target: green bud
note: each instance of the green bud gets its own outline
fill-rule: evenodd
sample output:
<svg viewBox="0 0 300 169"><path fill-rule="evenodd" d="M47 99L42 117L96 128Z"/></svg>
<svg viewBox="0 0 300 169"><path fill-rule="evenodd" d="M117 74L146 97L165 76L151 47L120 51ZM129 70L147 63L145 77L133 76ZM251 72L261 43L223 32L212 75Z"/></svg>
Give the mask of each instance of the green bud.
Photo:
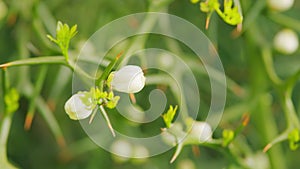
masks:
<svg viewBox="0 0 300 169"><path fill-rule="evenodd" d="M19 102L18 104L19 98L19 94L15 88L13 88L9 90L8 93L7 92L4 98L4 100L6 107L6 113L10 114L11 113L15 112L19 107Z"/></svg>
<svg viewBox="0 0 300 169"><path fill-rule="evenodd" d="M288 136L289 142L289 146L291 150L296 150L299 146L300 139L299 130L297 129L295 129L291 131Z"/></svg>
<svg viewBox="0 0 300 169"><path fill-rule="evenodd" d="M223 139L223 144L222 142L223 147L225 147L229 145L233 140L235 136L234 131L226 129L225 130L224 129L222 133Z"/></svg>

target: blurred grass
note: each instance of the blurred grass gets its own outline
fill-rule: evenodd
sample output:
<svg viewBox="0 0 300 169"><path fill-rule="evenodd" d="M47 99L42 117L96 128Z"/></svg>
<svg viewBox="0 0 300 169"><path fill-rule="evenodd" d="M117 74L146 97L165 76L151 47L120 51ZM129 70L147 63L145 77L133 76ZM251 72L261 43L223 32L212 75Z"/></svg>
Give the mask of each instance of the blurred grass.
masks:
<svg viewBox="0 0 300 169"><path fill-rule="evenodd" d="M15 113L8 143L8 158L17 166L26 169L74 169L115 168L130 169L134 167L146 169L165 168L176 168L180 161L188 158L193 161L197 168L224 168L229 162L222 154L214 150L200 147L200 157L194 156L190 147L186 147L174 164L168 164L174 150L172 150L158 156L150 157L146 162L139 164L131 161L120 164L114 161L110 153L102 149L86 138L86 135L78 122L69 120L63 109L64 103L71 94L71 72L60 66L53 65L48 68L46 79L40 95L44 99L46 108L40 108L54 116L57 122L50 122L52 126L56 124L60 126L57 132L64 136L67 146L59 146L49 127L41 113L36 113L30 131L25 131L23 125L30 101L22 96L20 109ZM146 12L149 5L149 1L143 0L139 1L133 0L120 1L116 0L88 0L84 1L74 0L59 0L45 1L31 0L25 1L8 0L4 1L8 8L8 13L4 18L0 18L0 63L41 55L59 55L59 50L46 39L46 35L55 33L56 20L60 20L71 25L78 24L79 33L71 43L71 49L76 51L80 43L88 38L102 26L117 18L130 14L140 12ZM170 5L167 12L183 18L191 22L201 29L212 41L218 51L227 75L232 80L249 94L254 86L249 77L256 67L249 64L249 58L257 54L259 49L249 50L249 44L247 37L243 34L236 38L232 38L233 27L223 23L217 15L213 15L209 30L204 29L206 15L201 13L198 6L192 4L188 1L174 0ZM296 1L292 10L279 14L271 13L264 5L259 6L262 1L241 1L248 7L244 9L245 23L245 31L251 29L251 25L257 25L270 45L272 45L272 39L277 31L287 26L296 29L300 35L300 17L299 13L300 7L300 2ZM231 128L235 127L242 114L251 107L247 98L238 96L233 91L228 90L227 106L221 126ZM287 78L300 68L300 49L291 56L284 56L274 51L275 68L280 77ZM24 85L28 83L34 85L38 74L38 66L32 67L21 67L9 69L11 77L11 84L18 87L19 91L25 92ZM252 121L243 134L247 138L243 139L254 151L260 151L267 141L257 132L259 126ZM207 112L210 98L208 78L193 70L198 77L199 84L206 82L199 89L204 95L201 101L200 112ZM285 141L282 146L284 160L287 164L287 168L297 168L300 164L298 158L300 154L299 150L294 152L290 151ZM280 132L285 126L281 108L275 103L270 108ZM141 126L144 130L151 134L158 131L163 122L159 119L150 125ZM152 35L147 42L146 47L162 46L164 42ZM293 98L299 114L300 110L299 84L295 89ZM124 126L124 131L135 128L123 120L117 125ZM192 53L187 50L183 50L186 55L187 60L194 61L188 56ZM121 117L112 115L112 121L118 122ZM271 103L279 99L271 93ZM151 125L155 124L158 128L153 132ZM72 146L81 140L80 147ZM198 118L203 120L206 114L201 114ZM148 104L143 102L142 107L147 108ZM148 95L141 95L140 98L148 98ZM290 21L280 15L294 19ZM221 133L218 128L215 134ZM253 9L256 5L259 9Z"/></svg>

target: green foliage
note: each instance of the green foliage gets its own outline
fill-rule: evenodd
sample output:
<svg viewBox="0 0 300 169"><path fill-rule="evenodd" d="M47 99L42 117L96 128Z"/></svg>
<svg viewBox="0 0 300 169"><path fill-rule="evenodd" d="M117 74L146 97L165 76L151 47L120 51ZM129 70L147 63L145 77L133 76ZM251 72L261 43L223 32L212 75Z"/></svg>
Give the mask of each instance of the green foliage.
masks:
<svg viewBox="0 0 300 169"><path fill-rule="evenodd" d="M176 105L174 109L172 105L171 104L167 112L168 113L163 114L162 116L164 121L167 128L170 128L172 123L172 121L176 113L178 106Z"/></svg>
<svg viewBox="0 0 300 169"><path fill-rule="evenodd" d="M97 88L92 87L89 92L85 91L86 92L79 92L83 94L84 94L81 98L82 102L86 104L87 107L92 106L92 110L93 109L98 105L98 106L103 105L110 109L111 109L115 108L120 98L119 96L114 96L113 90L112 92L111 90L108 94L105 90L104 92L101 91ZM89 100L92 100L93 105L90 105L91 101Z"/></svg>
<svg viewBox="0 0 300 169"><path fill-rule="evenodd" d="M200 5L200 10L205 13L207 13L207 23L208 25L211 16L214 11L216 11L219 16L227 23L231 25L236 25L242 23L243 19L243 17L239 10L238 6L234 6L233 1L234 0L224 0L224 11L222 12L220 8L221 5L220 4L218 0L206 0L205 2L201 2ZM196 3L199 1L192 1L192 3Z"/></svg>
<svg viewBox="0 0 300 169"><path fill-rule="evenodd" d="M231 25L236 25L242 22L243 20L243 18L241 14L239 13L238 8L237 6L233 6L233 0L224 0L224 10L223 15L220 15L226 23L230 24Z"/></svg>
<svg viewBox="0 0 300 169"><path fill-rule="evenodd" d="M299 64L299 49L288 56L273 49L273 37L280 28L288 28L300 33L299 3L295 3L288 12L274 12L265 1L247 1L229 0L189 0L194 4L200 5L201 12L191 9L187 1L174 1L168 7L169 0L152 1L127 0L118 5L120 2L108 0L104 1L88 0L83 3L78 3L55 1L28 1L21 3L7 0L2 2L8 7L5 16L0 18L1 46L0 68L9 71L11 76L5 79L18 88L18 92L14 89L7 90L0 100L4 102L4 110L9 113L0 117L1 130L1 140L8 140L8 153L5 145L0 144L0 168L12 168L6 159L8 154L9 160L21 168L39 169L44 168L102 168L119 168L123 169L134 168L183 168L187 158L194 167L189 168L269 168L276 169L297 168L299 164L299 133L300 129L299 116L300 107L299 86L300 69ZM69 95L71 88L69 84L73 74L60 67L65 66L77 72L81 67L74 69L75 65L69 59L68 52L76 57L81 49L81 43L90 37L97 29L115 19L134 12L159 11L167 11L188 20L202 29L203 25L198 22L207 16L207 24L211 20L211 28L204 32L216 47L227 75L227 103L220 123L214 131L212 139L208 142L186 142L182 140L195 119L184 119L174 122L177 106L171 108L162 116L166 127L163 131L169 134L167 138L172 144L179 143L172 159L175 163L171 165L167 164L171 154L166 153L157 157L145 158L143 162L138 164L111 158L109 153L100 149L79 128L78 124L70 121L63 112L63 103ZM83 102L88 105L92 104L96 114L100 110L114 136L108 114L117 128L134 136L149 135L160 132L161 124L158 120L145 124L135 124L111 110L107 114L105 109L115 108L120 98L112 93L113 69L118 66L118 58L105 57L104 61L112 61L99 66L98 80L83 71L79 75L97 81L88 91L84 91ZM191 69L200 83L201 103L197 120L204 120L210 104L209 85L212 81L207 78L201 63L194 56L194 52L187 50L181 43L156 35L128 38L112 48L107 55L124 50L127 54L137 49L162 47L175 52ZM146 99L153 88L161 88L171 102L180 102L177 88L159 73L148 71L147 76L151 77L147 83L152 83L142 92L137 94L137 103L133 106L139 110L146 110L149 106ZM37 112L36 121L30 133L21 130L28 101L35 100ZM35 67L43 64L50 65L40 93L33 99L34 85L38 75ZM57 17L80 25L81 31L73 49L69 49L70 40L77 34L76 25L72 27L56 21ZM45 32L50 32L57 22L56 39L49 35L49 39L59 46L64 56L54 57L57 53L55 46L46 39ZM154 26L160 18L147 18L142 22L136 23L134 19L130 24L134 26L139 24L146 29ZM146 67L148 62L134 56L127 60L122 60L122 64L139 63ZM242 132L250 119L246 117L234 131L226 128L234 128L244 113L251 114L251 122L246 132ZM237 34L230 25L240 25L243 23L242 31ZM285 146L273 146L284 141L289 143L289 148L295 152L287 151ZM19 113L13 116L9 116L18 109L19 97L23 98ZM192 153L197 154L197 146L201 146L201 156L191 157ZM82 58L86 64L97 64L90 60ZM273 150L263 154L260 145L266 144L264 151ZM185 74L174 66L175 74ZM213 13L228 25L219 23L219 19L214 18ZM13 121L11 130L7 122L7 118ZM168 21L162 23L168 32ZM64 144L63 131L69 143ZM128 145L125 150L136 152ZM123 109L124 113L131 114L131 110ZM181 110L190 109L183 104ZM96 53L101 46L95 45ZM53 135L59 144L52 140ZM246 12L244 17L241 8ZM18 140L22 140L22 144L18 144ZM27 155L32 149L36 150ZM183 115L189 111L182 111ZM189 146L193 145L193 152Z"/></svg>
<svg viewBox="0 0 300 169"><path fill-rule="evenodd" d="M56 31L56 39L50 35L47 35L48 38L52 41L56 43L60 48L67 61L68 61L69 57L68 56L68 52L70 40L77 34L77 25L75 25L70 28L67 24L63 24L62 22L58 21Z"/></svg>

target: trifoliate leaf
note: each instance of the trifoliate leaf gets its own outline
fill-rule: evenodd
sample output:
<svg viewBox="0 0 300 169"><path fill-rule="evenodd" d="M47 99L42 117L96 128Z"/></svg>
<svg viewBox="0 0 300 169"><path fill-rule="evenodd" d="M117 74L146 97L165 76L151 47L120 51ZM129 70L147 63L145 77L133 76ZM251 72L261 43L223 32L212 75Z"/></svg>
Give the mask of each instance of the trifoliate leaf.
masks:
<svg viewBox="0 0 300 169"><path fill-rule="evenodd" d="M56 31L56 38L52 37L53 36L47 35L47 36L50 40L56 43L60 48L63 54L66 58L68 58L67 54L69 46L70 41L77 33L77 25L72 26L71 30L70 27L66 24L61 23L63 22L58 21Z"/></svg>

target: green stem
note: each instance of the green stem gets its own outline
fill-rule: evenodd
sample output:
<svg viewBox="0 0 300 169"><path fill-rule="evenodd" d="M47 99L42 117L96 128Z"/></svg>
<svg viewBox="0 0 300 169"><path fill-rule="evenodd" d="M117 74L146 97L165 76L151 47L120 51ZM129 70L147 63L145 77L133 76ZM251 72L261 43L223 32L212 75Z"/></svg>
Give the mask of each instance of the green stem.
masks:
<svg viewBox="0 0 300 169"><path fill-rule="evenodd" d="M264 0L258 0L260 1L256 1L252 7L248 11L245 15L245 19L243 25L243 32L244 32L249 29L248 28L252 26L252 24L256 24L255 21L260 15L261 11L262 12L266 5L266 1ZM244 5L243 7L245 10L246 6L246 5ZM245 3L250 3L250 1L248 2L242 2Z"/></svg>
<svg viewBox="0 0 300 169"><path fill-rule="evenodd" d="M268 16L270 19L276 23L277 23L285 27L287 27L295 30L299 32L300 32L300 24L299 20L286 16L280 13L278 13L272 12L274 13L269 13Z"/></svg>
<svg viewBox="0 0 300 169"><path fill-rule="evenodd" d="M260 51L254 50L257 49L257 45L265 46L268 43L264 43L264 37L260 33L256 26L252 26L246 33L248 41L248 52L252 54L247 57L249 60L249 64L251 74L250 74L252 90L251 91L251 98L258 98L256 103L251 110L253 121L261 136L264 141L263 145L271 142L273 138L274 138L278 135L277 130L276 122L271 110L272 100L269 95L268 90L270 83L270 81L265 77L269 77L271 80L271 85L277 85L281 82L277 76L274 70L273 66L273 62L271 59L271 55L268 50L268 47L262 54L262 58L260 55ZM268 153L270 161L272 168L277 169L286 169L285 159L282 155L282 151L281 147L277 146L272 148Z"/></svg>
<svg viewBox="0 0 300 169"><path fill-rule="evenodd" d="M36 103L36 99L39 95L39 93L40 93L45 80L48 68L48 67L44 65L44 66L41 67L39 72L38 75L36 83L34 87L34 90L31 97L28 110L26 117L25 124L24 123L24 128L28 130L29 129L30 129L33 118L35 113Z"/></svg>
<svg viewBox="0 0 300 169"><path fill-rule="evenodd" d="M70 67L68 63L66 62L64 57L62 56L44 56L42 57L38 57L22 59L6 63L2 64L0 64L0 68L14 67L17 66L32 65L49 64L61 64L67 66L68 66L73 69L74 68Z"/></svg>
<svg viewBox="0 0 300 169"><path fill-rule="evenodd" d="M98 85L101 92L103 91L104 83L104 82L107 78L112 70L116 65L122 53L118 54L116 58L110 62L108 66L105 69L101 75L96 81L96 85Z"/></svg>
<svg viewBox="0 0 300 169"><path fill-rule="evenodd" d="M291 97L293 89L295 86L300 77L300 68L295 74L288 79L286 81L286 91L288 95L289 93L290 97Z"/></svg>
<svg viewBox="0 0 300 169"><path fill-rule="evenodd" d="M296 80L300 74L300 73L297 72L294 76L291 77L291 80L289 80L285 83L282 82L282 81L277 75L274 69L271 49L268 47L264 47L262 51L262 56L264 65L266 69L266 72L268 76L278 93L280 97L280 102L283 108L284 114L285 112L286 119L288 126L288 128L293 127L295 127L300 128L300 124L293 103L292 104L291 94L294 83L295 85Z"/></svg>
<svg viewBox="0 0 300 169"><path fill-rule="evenodd" d="M286 93L282 96L280 96L284 99L281 99L281 104L283 108L283 110L285 114L288 127L288 129L292 129L296 128L300 129L300 123L295 109L294 105L292 101L292 99L288 93Z"/></svg>
<svg viewBox="0 0 300 169"><path fill-rule="evenodd" d="M266 69L267 74L269 78L272 82L275 87L279 87L282 83L282 81L277 75L274 69L273 65L274 65L272 56L272 52L270 48L268 47L264 47L262 50L262 54L264 65Z"/></svg>
<svg viewBox="0 0 300 169"><path fill-rule="evenodd" d="M1 122L0 133L0 155L3 161L7 161L7 154L6 156L7 151L6 146L7 148L7 140L8 138L11 125L11 116L8 115L4 116L4 117Z"/></svg>
<svg viewBox="0 0 300 169"><path fill-rule="evenodd" d="M0 131L0 168L7 169L17 169L13 165L8 162L7 153L7 142L10 131L12 119L12 116L10 115L5 115L1 122Z"/></svg>
<svg viewBox="0 0 300 169"><path fill-rule="evenodd" d="M90 79L95 79L92 77L79 67L76 64L76 63L70 60L67 62L64 56L42 56L42 57L38 57L22 59L6 63L2 64L0 64L0 68L4 69L8 67L23 66L28 65L32 65L51 64L60 64L68 67L76 73L80 74L81 75Z"/></svg>
<svg viewBox="0 0 300 169"><path fill-rule="evenodd" d="M12 114L8 114L6 111L5 106L6 108L5 100L4 103L4 116L0 123L0 168L10 169L14 169L15 167L8 162L7 155L7 142L9 134L10 128L11 128ZM5 68L3 71L2 79L3 83L2 88L3 86L3 96L5 96L9 89L9 87L8 78L7 73Z"/></svg>
<svg viewBox="0 0 300 169"><path fill-rule="evenodd" d="M47 104L43 98L39 96L37 96L36 101L36 107L39 112L44 119L45 121L48 125L51 131L55 137L58 144L62 147L66 146L65 145L65 142L63 134L58 122L53 114L49 108ZM27 84L23 84L23 90L21 91L24 96L29 99L31 98L34 90L33 86L28 82L25 83Z"/></svg>

